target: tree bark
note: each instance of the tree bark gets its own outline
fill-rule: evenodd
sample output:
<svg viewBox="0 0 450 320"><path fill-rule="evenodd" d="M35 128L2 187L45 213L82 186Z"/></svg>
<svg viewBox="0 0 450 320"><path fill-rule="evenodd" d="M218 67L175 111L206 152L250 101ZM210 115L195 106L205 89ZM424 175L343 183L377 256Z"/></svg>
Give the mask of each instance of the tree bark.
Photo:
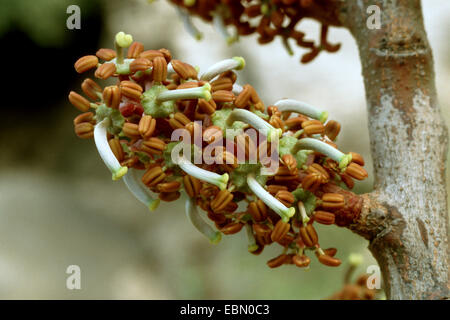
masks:
<svg viewBox="0 0 450 320"><path fill-rule="evenodd" d="M379 1L359 0L340 2L339 16L343 26L348 28L356 40L359 50L366 93L370 137L375 179L374 192L363 196L364 201L359 218L350 228L370 241L369 248L380 265L387 297L391 299L442 299L448 297L448 219L445 168L448 140L448 134L437 100L432 53L424 28L420 0L389 0ZM377 4L381 10L381 28L372 30L367 27L367 6Z"/></svg>

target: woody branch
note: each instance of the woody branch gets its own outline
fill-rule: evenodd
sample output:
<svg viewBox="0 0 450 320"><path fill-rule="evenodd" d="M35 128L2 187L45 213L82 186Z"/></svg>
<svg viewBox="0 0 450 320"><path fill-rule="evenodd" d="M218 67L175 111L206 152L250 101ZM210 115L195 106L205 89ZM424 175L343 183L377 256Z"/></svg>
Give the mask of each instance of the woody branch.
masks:
<svg viewBox="0 0 450 320"><path fill-rule="evenodd" d="M350 228L370 241L369 248L379 263L382 270L386 295L392 299L441 299L448 296L448 242L447 238L448 230L447 196L445 184L445 164L448 140L447 131L440 112L435 88L432 52L424 28L420 0L382 1L343 2L339 9L339 18L343 26L349 29L358 44L366 92L371 149L374 165L375 187L373 192L362 196L361 212ZM374 4L380 7L382 24L380 29L371 30L366 27L367 7Z"/></svg>

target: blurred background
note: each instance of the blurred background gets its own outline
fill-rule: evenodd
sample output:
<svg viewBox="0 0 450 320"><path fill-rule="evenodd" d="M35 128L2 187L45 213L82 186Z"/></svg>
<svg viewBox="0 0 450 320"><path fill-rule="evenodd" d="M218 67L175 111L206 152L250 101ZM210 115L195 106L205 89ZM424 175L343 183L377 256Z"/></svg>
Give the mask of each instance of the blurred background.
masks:
<svg viewBox="0 0 450 320"><path fill-rule="evenodd" d="M369 174L373 171L371 165L363 83L356 45L347 30L332 28L329 35L330 42L343 44L336 54L321 53L311 64L301 66L299 62L303 49L294 48L295 56L289 56L279 40L264 46L257 45L255 36L241 38L240 42L229 47L211 26L195 19L196 24L204 34L204 39L199 43L188 35L172 6L164 0L149 4L144 0L34 0L0 0L0 34L2 70L5 74L0 134L0 299L322 299L340 289L350 253L360 253L365 261L357 270L362 274L368 266L376 263L367 249L368 242L345 229L332 226L318 229L323 247L338 247L338 256L345 261L339 268L328 268L314 261L307 272L291 265L269 270L265 262L280 253L278 248L266 248L260 256L249 255L244 232L224 237L221 243L214 247L191 226L184 213L184 202L163 203L157 211L151 213L133 197L121 182L112 182L110 174L99 157L92 140L80 140L73 132L72 120L79 112L67 102L69 90L79 91L83 78L74 71L73 64L80 55L95 54L98 47L113 47L113 35L119 31L130 33L148 49L169 48L175 57L204 69L219 60L237 55L244 56L248 65L239 73L240 83L251 83L267 105L286 97L302 100L330 111L330 119L338 120L343 126L338 143L343 151L357 151L365 157ZM422 1L426 28L434 52L437 88L443 114L448 124L450 117L450 47L448 40L450 2L435 0ZM81 30L66 29L66 8L73 3L81 7ZM68 265L79 265L81 269L81 290L67 290L66 285ZM299 27L311 39L317 39L320 26L312 20L304 20ZM374 180L369 179L357 185L356 192L370 192Z"/></svg>

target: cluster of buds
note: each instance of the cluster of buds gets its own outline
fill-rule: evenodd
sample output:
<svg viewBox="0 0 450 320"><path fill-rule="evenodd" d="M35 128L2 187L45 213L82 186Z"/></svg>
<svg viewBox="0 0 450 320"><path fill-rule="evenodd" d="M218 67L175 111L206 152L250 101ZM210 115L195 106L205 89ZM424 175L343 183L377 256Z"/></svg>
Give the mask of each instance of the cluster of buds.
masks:
<svg viewBox="0 0 450 320"><path fill-rule="evenodd" d="M301 58L301 63L307 63L313 60L321 51L334 52L340 49L340 44L330 44L327 40L328 27L331 23L336 24L331 18L330 6L324 0L169 0L175 5L184 23L186 30L197 39L201 39L202 35L192 22L191 15L200 16L203 20L213 23L218 32L222 35L228 44L235 42L239 36L258 34L258 43L263 44L271 43L278 35L290 55L294 55L289 40L294 41L298 46L309 50ZM316 45L314 41L306 40L303 32L296 30L297 26L303 18L316 17L322 15L329 18L321 22L320 42ZM230 32L227 26L234 26L234 31Z"/></svg>
<svg viewBox="0 0 450 320"><path fill-rule="evenodd" d="M75 133L82 139L93 138L102 159L112 174L113 180L123 179L130 192L151 210L155 209L161 201L171 202L180 198L182 192L187 193L186 215L195 227L213 243L219 242L223 234L228 235L238 233L244 228L248 239L248 251L256 255L261 253L266 246L277 242L282 248L282 254L267 262L271 269L287 263L306 268L311 261L306 252L313 251L321 263L328 266L339 266L335 248L322 249L313 223L347 225L356 219L361 209L361 199L350 191L354 184L354 179L361 180L367 177L362 157L355 153L341 153L334 142L341 128L337 121L327 121L328 113L306 103L289 99L281 100L266 108L252 85L238 85L236 72L245 66L244 58L236 57L218 62L202 73L190 64L174 59L167 49L145 50L141 43L133 41L130 35L119 32L115 38L115 49L99 49L96 54L82 57L75 64L76 71L80 73L95 69L94 76L100 79L115 79L115 83L102 89L93 79L85 79L81 87L86 97L72 91L69 95L70 102L83 113L74 119ZM233 128L238 131L237 135L231 134ZM207 213L198 212L198 206Z"/></svg>

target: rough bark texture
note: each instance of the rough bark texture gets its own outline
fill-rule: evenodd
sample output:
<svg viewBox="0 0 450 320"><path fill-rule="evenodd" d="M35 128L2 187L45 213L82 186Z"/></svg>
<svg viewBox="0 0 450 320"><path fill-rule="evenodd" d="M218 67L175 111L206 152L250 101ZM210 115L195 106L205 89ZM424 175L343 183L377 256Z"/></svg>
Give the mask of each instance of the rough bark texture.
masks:
<svg viewBox="0 0 450 320"><path fill-rule="evenodd" d="M348 28L358 44L365 84L370 136L375 178L375 192L365 195L360 219L350 227L370 241L370 249L381 267L386 294L389 299L440 299L448 297L448 218L445 176L445 164L448 141L447 130L440 112L436 95L432 54L424 28L419 0L393 0L377 1L360 0L356 1L341 1L339 14L342 25ZM366 25L367 17L366 8L374 3L381 8L381 29L370 30Z"/></svg>

